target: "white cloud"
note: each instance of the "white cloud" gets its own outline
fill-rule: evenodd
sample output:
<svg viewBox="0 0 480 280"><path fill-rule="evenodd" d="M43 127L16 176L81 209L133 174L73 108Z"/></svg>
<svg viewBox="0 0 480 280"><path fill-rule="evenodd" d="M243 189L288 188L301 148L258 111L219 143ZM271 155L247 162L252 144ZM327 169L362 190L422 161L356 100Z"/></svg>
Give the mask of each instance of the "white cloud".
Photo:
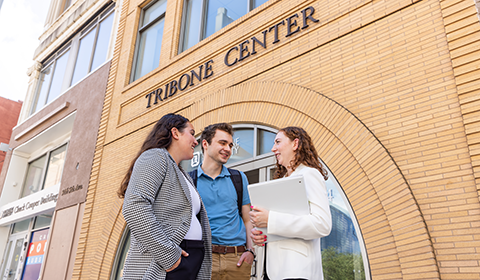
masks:
<svg viewBox="0 0 480 280"><path fill-rule="evenodd" d="M50 0L4 0L3 4L0 11L0 96L14 100L24 100L28 85L27 69L33 65L33 58L34 52L40 43L38 39L44 30L44 25L50 2Z"/></svg>

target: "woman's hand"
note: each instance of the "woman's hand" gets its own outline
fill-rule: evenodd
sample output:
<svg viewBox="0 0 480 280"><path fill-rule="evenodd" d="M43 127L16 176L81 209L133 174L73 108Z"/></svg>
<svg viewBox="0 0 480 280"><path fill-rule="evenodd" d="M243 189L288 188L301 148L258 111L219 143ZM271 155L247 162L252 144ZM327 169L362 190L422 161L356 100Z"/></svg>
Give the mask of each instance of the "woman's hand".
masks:
<svg viewBox="0 0 480 280"><path fill-rule="evenodd" d="M174 265L170 268L165 270L167 272L173 271L176 268L180 265L181 261L181 256L180 257ZM183 255L184 257L188 257L189 255L186 251L182 250L181 255Z"/></svg>
<svg viewBox="0 0 480 280"><path fill-rule="evenodd" d="M258 230L254 228L254 229L251 230L251 234L250 236L251 238L254 243L255 244L259 246L264 246L264 244L267 240L267 236L262 234L264 233L263 232Z"/></svg>
<svg viewBox="0 0 480 280"><path fill-rule="evenodd" d="M268 222L269 210L264 209L259 207L251 206L252 211L249 212L251 222L254 227L261 227L265 228L268 226Z"/></svg>

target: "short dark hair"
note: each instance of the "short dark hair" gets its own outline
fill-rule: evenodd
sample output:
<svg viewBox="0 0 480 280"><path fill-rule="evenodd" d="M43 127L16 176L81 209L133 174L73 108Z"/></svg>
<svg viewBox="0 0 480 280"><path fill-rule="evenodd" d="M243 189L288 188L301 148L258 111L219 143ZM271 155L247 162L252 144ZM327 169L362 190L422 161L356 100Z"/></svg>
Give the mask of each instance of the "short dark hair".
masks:
<svg viewBox="0 0 480 280"><path fill-rule="evenodd" d="M233 129L231 125L227 123L215 123L217 124L212 124L204 128L201 135L200 140L200 141L202 152L204 152L203 145L202 146L203 140L206 140L209 145L210 145L215 135L217 130L220 130L226 132L232 136L233 138Z"/></svg>

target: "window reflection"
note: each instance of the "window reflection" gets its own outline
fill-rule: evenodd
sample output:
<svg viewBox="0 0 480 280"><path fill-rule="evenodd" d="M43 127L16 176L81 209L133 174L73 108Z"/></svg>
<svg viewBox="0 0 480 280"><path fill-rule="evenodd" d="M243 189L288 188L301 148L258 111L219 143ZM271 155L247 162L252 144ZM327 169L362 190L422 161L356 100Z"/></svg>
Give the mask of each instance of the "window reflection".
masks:
<svg viewBox="0 0 480 280"><path fill-rule="evenodd" d="M51 63L47 68L42 71L39 79L38 90L38 94L37 99L34 103L34 107L32 109L32 113L36 112L42 108L43 108L46 103L46 98L48 93L53 71L53 65L55 64Z"/></svg>
<svg viewBox="0 0 480 280"><path fill-rule="evenodd" d="M269 0L254 0L254 4L255 2L254 6L257 7L267 2Z"/></svg>
<svg viewBox="0 0 480 280"><path fill-rule="evenodd" d="M193 170L196 170L202 164L203 160L203 155L201 149L201 143L199 143L194 149L194 157L190 160L185 160L180 163L180 166L185 170L183 171L189 172ZM200 142L198 138L197 140Z"/></svg>
<svg viewBox="0 0 480 280"><path fill-rule="evenodd" d="M23 220L16 223L12 226L12 234L15 234L21 232L27 231L29 227L31 219L25 219L27 220Z"/></svg>
<svg viewBox="0 0 480 280"><path fill-rule="evenodd" d="M139 28L139 37L136 61L134 67L134 71L133 80L136 80L141 77L150 72L159 66L159 62L162 42L163 38L164 23L164 19L167 1L163 0L157 2L145 10L141 23L141 28Z"/></svg>
<svg viewBox="0 0 480 280"><path fill-rule="evenodd" d="M67 144L64 145L29 163L27 174L24 185L23 190L22 197L30 195L39 191L43 189L48 188L60 183L61 176L63 171L64 164L66 156ZM46 167L46 173L44 171Z"/></svg>
<svg viewBox="0 0 480 280"><path fill-rule="evenodd" d="M40 190L41 186L42 179L43 173L44 167L45 169L46 156L44 155L38 159L29 163L27 174L24 186L23 191L22 197L24 197L37 192Z"/></svg>
<svg viewBox="0 0 480 280"><path fill-rule="evenodd" d="M64 48L54 53L52 53L41 72L37 86L35 99L32 103L29 114L34 114L40 110L55 99L70 87L78 82L91 72L106 61L108 53L108 46L110 42L114 15L114 3L103 11L103 14L98 15L91 19L88 26L79 32L77 32L71 40L66 42Z"/></svg>
<svg viewBox="0 0 480 280"><path fill-rule="evenodd" d="M232 154L230 158L226 164L230 164L249 158L253 158L254 154L254 131L251 127L246 129L234 129L233 142L234 145L232 149Z"/></svg>
<svg viewBox="0 0 480 280"><path fill-rule="evenodd" d="M247 13L248 1L236 1L214 0L208 0L208 7L206 17L206 25L205 38L211 35Z"/></svg>
<svg viewBox="0 0 480 280"><path fill-rule="evenodd" d="M234 128L233 142L232 155L227 163L227 165L259 156L270 152L275 138L275 133L255 126L254 127L244 128ZM197 169L203 161L203 156L200 143L194 149L194 157L192 160L182 161L180 165L187 172ZM256 142L256 156L254 156L254 145ZM257 139L254 140L255 130L257 131ZM199 138L196 139L200 142Z"/></svg>
<svg viewBox="0 0 480 280"><path fill-rule="evenodd" d="M259 129L258 132L258 155L266 154L267 153L271 152L271 151L274 141L276 134L272 132L261 129Z"/></svg>
<svg viewBox="0 0 480 280"><path fill-rule="evenodd" d="M184 5L185 9L183 17L183 28L182 41L178 48L180 53L198 43L244 15L249 11L268 1L266 0L239 0L235 1L227 0L186 0Z"/></svg>
<svg viewBox="0 0 480 280"><path fill-rule="evenodd" d="M57 97L59 96L62 91L63 85L63 79L66 71L69 53L70 53L70 50L69 50L62 54L60 58L58 58L55 64L55 68L49 93L48 95L46 104L50 103L52 101Z"/></svg>
<svg viewBox="0 0 480 280"><path fill-rule="evenodd" d="M321 239L322 257L322 261L325 280L330 279L344 279L361 280L365 279L365 271L361 248L363 245L359 239L359 228L356 220L353 216L353 211L340 186L331 172L322 161L323 166L328 170L329 178L326 182L327 191L332 218L332 230L330 235Z"/></svg>
<svg viewBox="0 0 480 280"><path fill-rule="evenodd" d="M96 32L96 28L94 28L85 36L80 40L80 44L76 62L73 78L71 83L72 85L78 82L82 78L86 76L89 72L89 67L91 55L94 43Z"/></svg>
<svg viewBox="0 0 480 280"><path fill-rule="evenodd" d="M185 50L191 47L199 42L199 38L201 37L201 33L200 29L201 25L201 13L200 13L202 6L203 0L191 0L187 2L185 14L185 19L183 37L183 44L180 49Z"/></svg>
<svg viewBox="0 0 480 280"><path fill-rule="evenodd" d="M48 164L46 177L44 185L44 189L48 188L57 184L61 182L60 181L64 165L66 154L66 145L63 146L51 152L49 162Z"/></svg>
<svg viewBox="0 0 480 280"><path fill-rule="evenodd" d="M143 76L158 67L159 63L162 40L164 24L164 20L163 19L156 23L148 29L141 33L137 61L137 65L135 75L135 80Z"/></svg>
<svg viewBox="0 0 480 280"><path fill-rule="evenodd" d="M105 62L107 57L108 47L110 40L110 35L112 28L114 13L110 13L107 18L104 19L87 33L84 37L80 39L80 44L75 66L73 77L70 85L74 85L92 71Z"/></svg>
<svg viewBox="0 0 480 280"><path fill-rule="evenodd" d="M110 40L110 34L112 30L113 21L114 17L114 13L112 13L100 23L100 28L98 33L97 40L93 57L93 61L90 70L91 72L97 68L107 60L108 48Z"/></svg>
<svg viewBox="0 0 480 280"><path fill-rule="evenodd" d="M165 13L166 9L167 1L163 0L161 0L152 5L145 10L144 15L142 26L145 26L150 23L154 21L164 13Z"/></svg>
<svg viewBox="0 0 480 280"><path fill-rule="evenodd" d="M49 226L50 226L52 219L52 215L54 214L42 214L38 216L36 216L34 225L33 229L37 229L42 228Z"/></svg>
<svg viewBox="0 0 480 280"><path fill-rule="evenodd" d="M124 231L126 236L124 240L120 245L119 247L120 251L116 253L118 254L119 253L116 265L115 275L114 275L113 279L118 280L122 279L123 275L124 265L130 246L131 239L130 235L130 231L128 228Z"/></svg>

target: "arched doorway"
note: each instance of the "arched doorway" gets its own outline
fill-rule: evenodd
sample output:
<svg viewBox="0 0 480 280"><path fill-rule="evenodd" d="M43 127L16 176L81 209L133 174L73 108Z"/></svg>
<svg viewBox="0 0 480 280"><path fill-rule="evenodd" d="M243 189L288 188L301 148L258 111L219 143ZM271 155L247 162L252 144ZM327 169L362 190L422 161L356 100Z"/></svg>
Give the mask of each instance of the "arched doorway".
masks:
<svg viewBox="0 0 480 280"><path fill-rule="evenodd" d="M329 169L329 179L326 181L333 223L332 232L328 237L322 239L322 251L325 279L346 279L357 280L370 279L370 273L366 251L360 230L352 209L343 191L333 175ZM246 175L250 184L272 180L275 169L275 162L274 155L270 150L274 140L277 130L263 125L247 124L235 124L234 129L234 145L231 158L225 166L243 171ZM112 279L121 279L123 266L130 243L129 231L126 227L122 242L117 252L116 266ZM203 161L200 143L195 149L193 159L181 163L182 168L188 172L197 169Z"/></svg>
<svg viewBox="0 0 480 280"><path fill-rule="evenodd" d="M438 275L438 269L429 232L411 190L390 154L363 122L340 104L317 92L296 85L270 82L240 84L205 96L178 112L188 118L198 130L212 123L227 122L238 125L248 124L262 126L275 129L291 125L304 127L312 137L321 158L345 193L362 234L370 267L370 275L372 279L384 279L388 275L402 278L403 272L402 266L415 266L421 262L426 272ZM115 224L115 229L121 231L125 226L122 220ZM120 236L111 241L119 244ZM237 168L244 168L248 163L243 167L239 162ZM263 172L259 166L258 177Z"/></svg>

